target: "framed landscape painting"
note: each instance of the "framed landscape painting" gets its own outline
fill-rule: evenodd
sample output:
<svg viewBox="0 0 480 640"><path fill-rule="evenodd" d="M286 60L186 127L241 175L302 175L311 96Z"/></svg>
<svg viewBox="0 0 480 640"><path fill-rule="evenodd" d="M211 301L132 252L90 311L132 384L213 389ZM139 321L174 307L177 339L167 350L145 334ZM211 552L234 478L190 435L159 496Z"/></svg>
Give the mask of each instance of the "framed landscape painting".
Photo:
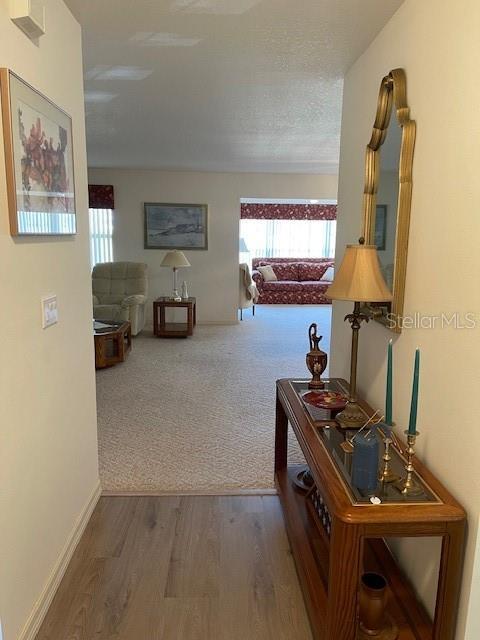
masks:
<svg viewBox="0 0 480 640"><path fill-rule="evenodd" d="M170 249L206 250L208 246L208 236L207 232L208 222L208 205L200 204L144 203L145 225L145 249Z"/></svg>
<svg viewBox="0 0 480 640"><path fill-rule="evenodd" d="M71 117L8 69L0 69L0 89L6 166L7 192L11 235L71 235L76 233L76 215L75 206L72 125Z"/></svg>

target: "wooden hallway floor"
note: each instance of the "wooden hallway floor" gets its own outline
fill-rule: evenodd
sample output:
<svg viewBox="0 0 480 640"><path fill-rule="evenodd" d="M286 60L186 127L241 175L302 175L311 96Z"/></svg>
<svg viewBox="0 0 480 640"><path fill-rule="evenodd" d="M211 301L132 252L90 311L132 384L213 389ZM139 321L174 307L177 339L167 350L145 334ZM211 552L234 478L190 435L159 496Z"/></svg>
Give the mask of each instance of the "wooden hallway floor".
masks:
<svg viewBox="0 0 480 640"><path fill-rule="evenodd" d="M38 634L36 640L310 640L311 634L277 496L196 496L192 497L104 497L100 499Z"/></svg>

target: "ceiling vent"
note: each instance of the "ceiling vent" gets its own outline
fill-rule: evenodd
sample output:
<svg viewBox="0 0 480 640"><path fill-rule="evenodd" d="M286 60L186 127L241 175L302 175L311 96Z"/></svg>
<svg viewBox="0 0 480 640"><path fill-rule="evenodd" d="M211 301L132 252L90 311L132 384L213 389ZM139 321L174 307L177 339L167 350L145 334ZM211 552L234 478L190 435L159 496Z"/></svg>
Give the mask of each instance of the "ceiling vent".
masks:
<svg viewBox="0 0 480 640"><path fill-rule="evenodd" d="M10 16L13 22L31 39L36 39L45 33L45 7L40 0L10 0Z"/></svg>

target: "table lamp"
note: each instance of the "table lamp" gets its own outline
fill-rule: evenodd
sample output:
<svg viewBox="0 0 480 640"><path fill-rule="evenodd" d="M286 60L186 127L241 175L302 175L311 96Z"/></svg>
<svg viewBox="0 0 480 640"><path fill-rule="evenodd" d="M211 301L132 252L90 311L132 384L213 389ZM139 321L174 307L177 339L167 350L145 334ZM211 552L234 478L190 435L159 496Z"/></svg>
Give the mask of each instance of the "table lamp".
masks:
<svg viewBox="0 0 480 640"><path fill-rule="evenodd" d="M172 298L176 301L181 301L181 297L178 292L177 285L177 269L181 267L187 267L191 266L189 262L183 252L178 250L174 250L168 252L164 257L161 263L160 267L171 267L173 270L173 291Z"/></svg>
<svg viewBox="0 0 480 640"><path fill-rule="evenodd" d="M384 302L392 300L392 294L386 284L381 272L376 247L372 245L365 245L362 238L358 245L347 245L344 257L332 284L327 290L325 295L333 300L345 300L354 302L353 312L344 317L350 322L352 329L351 360L349 394L348 401L343 411L336 415L335 419L345 428L355 428L360 426L366 421L366 415L357 403L356 384L358 348L358 333L363 320L367 321L371 318L360 311L360 303L377 302Z"/></svg>
<svg viewBox="0 0 480 640"><path fill-rule="evenodd" d="M239 259L240 263L246 262L248 263L249 254L249 250L243 237L239 237Z"/></svg>

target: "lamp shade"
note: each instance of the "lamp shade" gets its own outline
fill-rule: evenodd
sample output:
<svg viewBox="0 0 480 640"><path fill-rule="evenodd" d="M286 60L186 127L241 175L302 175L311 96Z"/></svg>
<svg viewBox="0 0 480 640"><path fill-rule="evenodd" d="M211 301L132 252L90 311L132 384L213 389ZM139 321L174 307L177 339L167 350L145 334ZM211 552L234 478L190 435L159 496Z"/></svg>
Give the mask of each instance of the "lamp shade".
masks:
<svg viewBox="0 0 480 640"><path fill-rule="evenodd" d="M160 266L165 267L172 267L176 268L183 267L187 267L191 266L189 262L183 252L177 250L173 250L168 252L164 257L162 261Z"/></svg>
<svg viewBox="0 0 480 640"><path fill-rule="evenodd" d="M239 252L246 253L249 251L244 238L240 236L239 241Z"/></svg>
<svg viewBox="0 0 480 640"><path fill-rule="evenodd" d="M380 302L392 300L392 294L386 284L381 272L376 247L372 245L347 245L344 257L341 264L336 273L333 283L327 290L325 295L332 299L359 302Z"/></svg>

